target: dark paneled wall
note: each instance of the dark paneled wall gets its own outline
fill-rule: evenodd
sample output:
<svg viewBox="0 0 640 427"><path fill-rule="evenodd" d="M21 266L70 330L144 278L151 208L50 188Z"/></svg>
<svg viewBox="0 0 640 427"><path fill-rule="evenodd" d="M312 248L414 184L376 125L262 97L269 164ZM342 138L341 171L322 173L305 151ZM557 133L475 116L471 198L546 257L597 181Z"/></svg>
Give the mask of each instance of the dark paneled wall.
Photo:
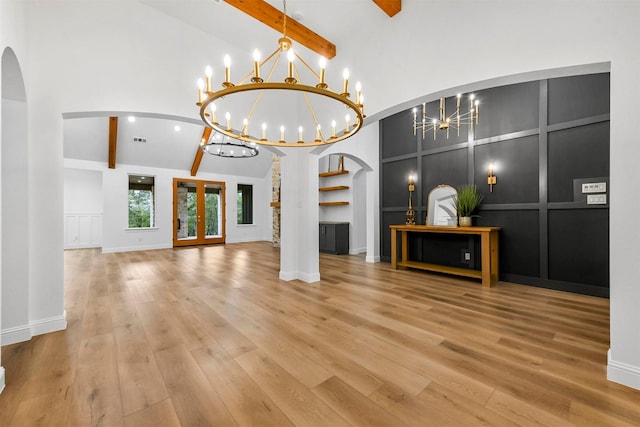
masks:
<svg viewBox="0 0 640 427"><path fill-rule="evenodd" d="M485 196L474 225L502 226L500 237L500 280L607 297L609 285L609 205L586 205L586 195L581 193L581 184L587 182L606 182L609 197L609 73L550 79L498 87L475 92L481 103L480 122L471 133L463 126L458 137L455 130L450 131L449 138L442 132L413 135L413 114L410 109L386 118L381 123L381 254L383 260L390 260L390 224L404 224L408 201L407 176L412 172L418 177L413 200L417 223L424 225L428 192L438 184L460 185L473 182ZM480 264L479 240L470 237L418 235L409 240L411 259L478 269ZM487 169L489 162L496 165L497 184L491 193L487 184ZM428 115L437 115L439 100L426 104ZM456 111L453 94L446 102L447 112ZM465 261L462 253L472 251L472 261Z"/></svg>

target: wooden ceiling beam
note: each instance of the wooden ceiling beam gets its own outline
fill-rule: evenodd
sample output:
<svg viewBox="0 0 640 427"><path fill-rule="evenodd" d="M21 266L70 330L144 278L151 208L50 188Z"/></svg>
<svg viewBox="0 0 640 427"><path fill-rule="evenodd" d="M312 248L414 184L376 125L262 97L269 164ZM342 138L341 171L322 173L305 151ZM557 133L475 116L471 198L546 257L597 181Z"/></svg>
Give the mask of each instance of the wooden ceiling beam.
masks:
<svg viewBox="0 0 640 427"><path fill-rule="evenodd" d="M200 145L206 143L209 139L213 129L209 127L205 127L202 137L198 145L194 160L192 165L191 172L191 176L196 176L203 156L203 151Z"/></svg>
<svg viewBox="0 0 640 427"><path fill-rule="evenodd" d="M108 157L108 168L112 169L116 169L116 159L117 137L118 117L111 116L109 118Z"/></svg>
<svg viewBox="0 0 640 427"><path fill-rule="evenodd" d="M336 54L336 46L330 42L292 18L287 15L286 36L328 59L332 59ZM224 0L225 2L281 33L283 29L284 19L284 13L263 0ZM274 39L274 48L276 44Z"/></svg>
<svg viewBox="0 0 640 427"><path fill-rule="evenodd" d="M390 17L392 17L401 11L401 0L373 0L374 3L380 8Z"/></svg>

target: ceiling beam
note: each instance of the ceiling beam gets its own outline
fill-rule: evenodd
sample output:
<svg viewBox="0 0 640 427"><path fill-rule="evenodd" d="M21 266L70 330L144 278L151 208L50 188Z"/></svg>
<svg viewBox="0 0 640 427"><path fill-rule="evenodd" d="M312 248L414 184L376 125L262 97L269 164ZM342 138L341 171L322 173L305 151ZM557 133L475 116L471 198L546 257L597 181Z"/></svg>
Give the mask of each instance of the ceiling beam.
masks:
<svg viewBox="0 0 640 427"><path fill-rule="evenodd" d="M401 0L373 0L373 2L385 12L389 17L393 17L393 16L401 11Z"/></svg>
<svg viewBox="0 0 640 427"><path fill-rule="evenodd" d="M110 116L109 119L109 132L108 155L108 168L112 169L116 169L116 159L117 137L118 117Z"/></svg>
<svg viewBox="0 0 640 427"><path fill-rule="evenodd" d="M196 176L203 156L203 151L200 146L205 143L209 140L212 130L213 129L209 127L205 127L201 140L198 145L194 160L192 165L191 172L191 176Z"/></svg>
<svg viewBox="0 0 640 427"><path fill-rule="evenodd" d="M287 15L286 36L328 59L332 59L336 54L336 46L332 43L306 27ZM282 32L284 23L283 12L263 0L224 0L225 2L281 33ZM274 47L276 41L274 38Z"/></svg>

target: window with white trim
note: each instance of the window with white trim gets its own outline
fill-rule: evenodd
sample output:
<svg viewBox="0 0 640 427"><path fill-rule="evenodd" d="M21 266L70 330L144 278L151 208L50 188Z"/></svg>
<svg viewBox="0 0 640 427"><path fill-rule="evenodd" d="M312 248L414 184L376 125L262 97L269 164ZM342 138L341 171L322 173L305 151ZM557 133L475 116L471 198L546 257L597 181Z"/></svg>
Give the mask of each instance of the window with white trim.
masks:
<svg viewBox="0 0 640 427"><path fill-rule="evenodd" d="M129 175L128 190L128 228L148 228L155 227L155 180L153 176L135 175Z"/></svg>

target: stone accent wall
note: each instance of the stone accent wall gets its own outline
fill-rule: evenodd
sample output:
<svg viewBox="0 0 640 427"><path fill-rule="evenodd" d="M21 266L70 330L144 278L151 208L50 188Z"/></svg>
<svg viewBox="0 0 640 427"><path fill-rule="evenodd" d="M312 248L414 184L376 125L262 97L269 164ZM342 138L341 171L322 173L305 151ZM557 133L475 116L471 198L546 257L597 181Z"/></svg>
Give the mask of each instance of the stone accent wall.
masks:
<svg viewBox="0 0 640 427"><path fill-rule="evenodd" d="M177 231L177 238L179 239L188 237L188 218L187 197L188 189L185 187L177 187L177 213L181 226Z"/></svg>
<svg viewBox="0 0 640 427"><path fill-rule="evenodd" d="M272 196L271 200L274 202L280 202L281 178L280 157L272 153ZM272 242L274 247L280 247L280 207L273 207L272 237Z"/></svg>

